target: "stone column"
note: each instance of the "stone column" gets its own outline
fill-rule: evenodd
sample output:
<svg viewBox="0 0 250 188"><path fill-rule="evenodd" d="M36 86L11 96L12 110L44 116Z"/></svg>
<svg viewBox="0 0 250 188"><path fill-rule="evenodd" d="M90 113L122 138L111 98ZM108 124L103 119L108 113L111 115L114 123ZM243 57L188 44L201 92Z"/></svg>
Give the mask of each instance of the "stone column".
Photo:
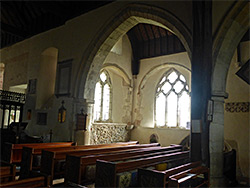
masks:
<svg viewBox="0 0 250 188"><path fill-rule="evenodd" d="M87 113L87 115L86 130L77 130L75 129L74 133L74 137L75 143L76 141L78 145L88 145L90 144L91 132L91 126L92 112L94 101L91 101L83 99L78 99L74 101L74 112L75 118L74 117L75 126L77 122L77 114L81 113L81 110L83 110L83 113ZM76 129L76 125L75 127Z"/></svg>
<svg viewBox="0 0 250 188"><path fill-rule="evenodd" d="M214 107L213 120L210 124L209 146L210 156L210 175L211 187L224 187L223 168L223 158L224 138L224 100L227 96L227 94L225 93L216 93L218 94L213 94L212 99L214 102Z"/></svg>

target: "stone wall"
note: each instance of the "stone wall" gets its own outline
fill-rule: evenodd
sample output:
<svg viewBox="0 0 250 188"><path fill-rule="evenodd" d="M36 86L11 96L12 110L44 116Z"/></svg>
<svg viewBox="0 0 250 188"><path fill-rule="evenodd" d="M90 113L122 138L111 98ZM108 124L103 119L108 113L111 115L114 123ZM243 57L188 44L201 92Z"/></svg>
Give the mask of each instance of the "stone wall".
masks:
<svg viewBox="0 0 250 188"><path fill-rule="evenodd" d="M119 142L124 142L129 140L129 131L126 129L127 125L128 124L116 123L94 123L92 124L91 133L91 139L90 143L93 144L101 144Z"/></svg>

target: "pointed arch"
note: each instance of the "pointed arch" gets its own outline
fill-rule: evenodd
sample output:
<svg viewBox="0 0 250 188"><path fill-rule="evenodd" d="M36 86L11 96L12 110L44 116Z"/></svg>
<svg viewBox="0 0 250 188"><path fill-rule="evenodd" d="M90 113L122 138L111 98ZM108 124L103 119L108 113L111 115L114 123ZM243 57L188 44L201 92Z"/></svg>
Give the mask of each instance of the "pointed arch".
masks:
<svg viewBox="0 0 250 188"><path fill-rule="evenodd" d="M216 36L213 43L213 62L214 66L212 78L212 94L216 96L218 95L222 95L226 97L226 82L228 70L230 66L231 60L236 49L241 39L250 27L250 23L249 10L250 3L246 1L239 1L235 3L235 4L231 12L227 15Z"/></svg>
<svg viewBox="0 0 250 188"><path fill-rule="evenodd" d="M110 20L102 30L100 30L100 34L96 36L96 37L84 53L81 65L80 65L75 86L75 96L78 98L84 98L88 100L93 99L94 95L94 89L97 78L103 62L111 49L121 36L122 36L134 26L139 23L148 23L162 27L171 31L176 34L181 41L189 55L191 58L191 33L187 28L179 19L169 12L165 10L159 8L146 5L138 4L130 4L122 10L120 10L118 14L113 16L114 19Z"/></svg>

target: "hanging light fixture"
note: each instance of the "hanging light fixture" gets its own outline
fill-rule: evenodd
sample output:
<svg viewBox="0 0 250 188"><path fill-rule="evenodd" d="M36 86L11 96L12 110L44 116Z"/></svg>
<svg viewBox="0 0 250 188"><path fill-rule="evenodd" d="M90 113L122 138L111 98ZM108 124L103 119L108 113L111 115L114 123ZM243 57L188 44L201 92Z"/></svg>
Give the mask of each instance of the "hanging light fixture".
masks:
<svg viewBox="0 0 250 188"><path fill-rule="evenodd" d="M59 108L58 113L58 122L63 123L65 122L66 118L66 108L64 106L64 100L62 100L61 104L63 105Z"/></svg>

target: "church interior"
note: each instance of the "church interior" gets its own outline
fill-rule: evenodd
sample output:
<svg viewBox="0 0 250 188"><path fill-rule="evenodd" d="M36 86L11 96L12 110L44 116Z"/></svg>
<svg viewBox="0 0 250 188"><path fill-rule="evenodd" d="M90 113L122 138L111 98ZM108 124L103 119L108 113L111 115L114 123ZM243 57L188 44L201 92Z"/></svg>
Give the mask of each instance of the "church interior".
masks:
<svg viewBox="0 0 250 188"><path fill-rule="evenodd" d="M212 187L250 187L250 121L249 117L250 91L249 69L250 61L250 2L244 0L158 1L146 0L132 1L115 0L111 1L1 1L0 93L1 152L0 187L141 187L195 187L199 186ZM13 172L11 176L5 175L7 166L8 172Z"/></svg>

